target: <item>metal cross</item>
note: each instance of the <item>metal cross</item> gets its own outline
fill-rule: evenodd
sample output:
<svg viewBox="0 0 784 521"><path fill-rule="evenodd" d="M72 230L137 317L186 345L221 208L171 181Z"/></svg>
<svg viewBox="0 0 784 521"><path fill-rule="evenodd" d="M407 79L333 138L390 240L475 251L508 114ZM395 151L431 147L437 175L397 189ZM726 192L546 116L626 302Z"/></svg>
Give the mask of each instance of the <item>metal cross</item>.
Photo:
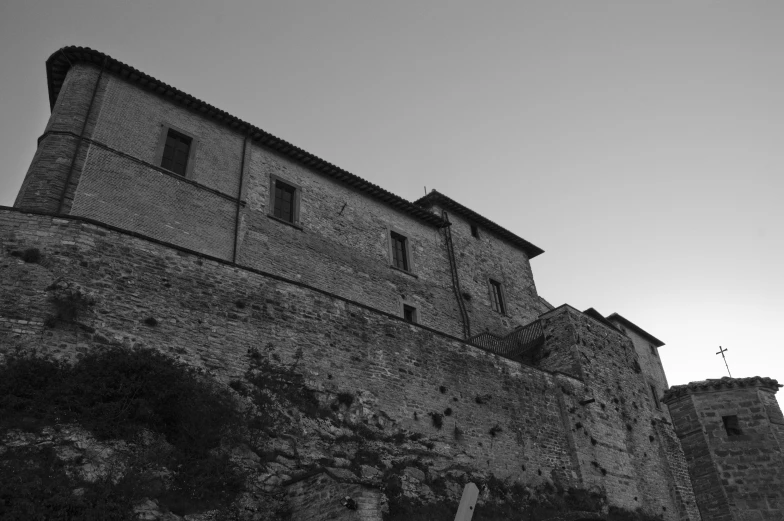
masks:
<svg viewBox="0 0 784 521"><path fill-rule="evenodd" d="M720 351L715 354L721 354L723 358L728 371L730 377L732 377L724 353L728 351L728 349L723 349L720 345Z"/></svg>

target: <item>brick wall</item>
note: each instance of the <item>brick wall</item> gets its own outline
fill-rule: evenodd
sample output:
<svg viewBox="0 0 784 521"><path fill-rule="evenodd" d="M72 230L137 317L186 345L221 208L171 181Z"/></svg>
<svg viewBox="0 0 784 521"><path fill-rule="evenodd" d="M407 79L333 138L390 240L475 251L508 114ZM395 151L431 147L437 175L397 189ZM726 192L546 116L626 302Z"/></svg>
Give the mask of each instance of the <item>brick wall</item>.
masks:
<svg viewBox="0 0 784 521"><path fill-rule="evenodd" d="M72 177L71 181L76 183L82 165L71 168L84 122L88 112L100 71L93 67L77 66L68 75L50 116L44 134L15 202L16 207L55 213L60 210L64 186L71 172L75 172L76 180ZM94 121L99 110L100 96L97 92L90 111L90 119ZM85 151L82 147L79 159L84 159Z"/></svg>
<svg viewBox="0 0 784 521"><path fill-rule="evenodd" d="M546 310L538 296L529 260L521 249L498 237L490 231L479 226L479 238L471 236L471 222L456 212L447 212L451 224L451 233L458 269L461 291L471 297L464 300L470 319L472 335L487 331L502 335L507 333L516 326L528 324ZM507 307L506 313L502 314L492 309L490 290L487 280L491 278L503 284ZM434 210L440 214L443 209L434 205Z"/></svg>
<svg viewBox="0 0 784 521"><path fill-rule="evenodd" d="M303 165L255 144L251 147L247 188L247 207L244 211L239 262L324 289L399 316L400 303L402 299L418 308L420 323L456 336L462 335L458 308L452 291L448 260L439 229L372 199L365 194L312 171ZM271 173L301 188L300 229L270 218L269 195ZM411 274L390 268L389 237L390 229L397 230L409 238L412 268Z"/></svg>
<svg viewBox="0 0 784 521"><path fill-rule="evenodd" d="M78 64L70 70L17 201L17 207L83 216L227 260L236 258L242 264L300 281L399 316L403 302L417 308L420 323L455 336L462 336L462 320L453 290L443 231L257 143L247 140L237 131L124 80L95 66ZM454 215L453 235L463 290L473 298L466 302L474 332L490 330L501 334L534 319L543 308L536 291L528 259L522 251L483 229L479 240L472 239L467 222ZM193 168L187 179L159 168L159 145L168 125L194 136ZM270 218L269 191L271 174L301 188L300 227L292 227ZM410 240L411 274L390 268L389 230L401 231ZM502 280L507 299L506 317L491 309L487 280L491 276ZM93 91L95 96L76 159L70 168ZM69 171L71 181L61 205L60 200Z"/></svg>
<svg viewBox="0 0 784 521"><path fill-rule="evenodd" d="M500 358L450 336L314 288L81 221L5 210L0 211L1 258L0 263L0 345L5 349L32 345L59 356L77 356L80 351L105 343L156 347L225 381L245 374L248 349L258 349L290 362L299 348L304 355L299 364L310 387L320 391L363 393L391 423L435 439L434 452L448 461L534 486L551 479L565 486L594 487L605 490L612 505L660 514L666 519L696 519L673 493L676 488L687 494L687 487L669 476L679 476L670 453L677 450L650 439L656 414L642 401L630 362L633 352L629 340L565 306L553 311L546 320L553 350L577 354L585 382ZM74 282L95 295L96 303L80 320L82 327L44 327L45 319L56 312L46 290L58 277ZM45 256L41 264L28 264L8 253L37 246ZM435 428L428 415L452 408L441 429ZM151 316L159 323L153 328L143 322Z"/></svg>
<svg viewBox="0 0 784 521"><path fill-rule="evenodd" d="M618 505L630 510L640 508L648 513L674 519L700 519L689 481L684 457L665 412L655 406L650 397L644 375L635 369L636 351L628 337L568 306L562 306L542 315L547 340L543 349L546 355L539 363L553 370L561 370L580 377L584 383L564 394L564 403L575 451L584 482L604 487Z"/></svg>
<svg viewBox="0 0 784 521"><path fill-rule="evenodd" d="M778 520L784 518L784 460L781 447L780 429L784 421L772 390L759 385L734 386L731 379L708 382L724 382L698 390L667 398L677 433L686 452L696 495L704 516L710 519L725 520ZM742 435L730 435L725 428L722 417L737 416Z"/></svg>

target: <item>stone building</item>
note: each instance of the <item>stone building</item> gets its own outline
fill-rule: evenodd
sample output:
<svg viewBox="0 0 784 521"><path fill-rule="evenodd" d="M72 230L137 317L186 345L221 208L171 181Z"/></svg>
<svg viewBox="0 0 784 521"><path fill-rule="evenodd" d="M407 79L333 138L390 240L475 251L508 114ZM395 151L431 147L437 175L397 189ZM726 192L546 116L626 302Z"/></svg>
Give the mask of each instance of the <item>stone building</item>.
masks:
<svg viewBox="0 0 784 521"><path fill-rule="evenodd" d="M362 409L378 428L428 437L432 471L408 471L409 482L424 487L464 469L532 487L553 483L561 490L590 490L606 498L606 506L670 520L714 519L700 514L688 472L689 468L662 396L668 385L657 351L663 343L617 313L605 318L594 310L579 311L566 304L555 308L538 295L529 261L543 250L438 191L412 203L119 61L89 48L69 47L55 52L46 63L52 113L13 208L0 208L0 236L5 273L0 279L0 337L5 345L31 343L64 358L97 343L156 346L226 382L247 371L246 353L263 347L284 361L295 357L310 386L322 393L350 392L361 398ZM366 519L377 519L380 485L372 477L326 466L316 478L311 463L299 462L279 471L274 481L296 488L296 505L308 505L312 486L364 491ZM64 281L89 291L97 303L75 335L45 326L53 281ZM31 266L10 255L26 248L39 248L47 262ZM447 427L421 420L448 410ZM156 328L144 326L154 316Z"/></svg>
<svg viewBox="0 0 784 521"><path fill-rule="evenodd" d="M784 519L784 418L775 397L780 384L768 378L726 378L707 380L673 387L665 393L664 401L669 407L674 426L686 454L693 485L704 518L719 521L772 520Z"/></svg>

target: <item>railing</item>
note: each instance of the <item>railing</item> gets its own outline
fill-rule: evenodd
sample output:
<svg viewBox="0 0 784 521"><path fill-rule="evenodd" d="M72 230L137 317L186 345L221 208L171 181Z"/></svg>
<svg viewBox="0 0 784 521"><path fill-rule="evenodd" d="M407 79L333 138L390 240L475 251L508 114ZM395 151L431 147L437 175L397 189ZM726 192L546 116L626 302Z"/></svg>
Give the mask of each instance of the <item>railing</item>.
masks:
<svg viewBox="0 0 784 521"><path fill-rule="evenodd" d="M544 331L540 320L536 320L528 325L518 328L507 335L503 337L498 336L488 332L481 333L471 338L472 343L503 357L518 361L522 360L529 351L541 345L544 341Z"/></svg>

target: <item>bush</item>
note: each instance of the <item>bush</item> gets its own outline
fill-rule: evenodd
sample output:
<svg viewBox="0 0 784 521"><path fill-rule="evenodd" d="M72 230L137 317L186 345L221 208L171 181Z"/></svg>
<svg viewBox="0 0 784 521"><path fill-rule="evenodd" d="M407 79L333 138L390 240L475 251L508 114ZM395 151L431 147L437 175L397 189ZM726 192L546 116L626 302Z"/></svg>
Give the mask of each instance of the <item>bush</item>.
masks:
<svg viewBox="0 0 784 521"><path fill-rule="evenodd" d="M172 498L185 494L191 500L214 507L232 500L244 483L243 475L229 464L225 456L214 453L225 433L237 429L242 420L228 391L206 380L193 370L154 350L144 349L127 350L113 347L88 353L73 366L31 353L16 353L8 356L0 371L0 433L9 428L24 425L35 428L62 422L77 422L90 431L99 439L120 439L134 441L143 429L162 435L173 448L167 460L158 462L178 471L168 495ZM42 485L39 491L50 490L41 481L49 469L41 466L40 476L31 480ZM113 496L133 495L134 489L122 493L115 485L107 484ZM58 518L40 513L28 518ZM13 501L8 508L26 508Z"/></svg>
<svg viewBox="0 0 784 521"><path fill-rule="evenodd" d="M342 392L337 395L337 400L339 404L342 404L350 408L354 401L354 397L352 393Z"/></svg>

